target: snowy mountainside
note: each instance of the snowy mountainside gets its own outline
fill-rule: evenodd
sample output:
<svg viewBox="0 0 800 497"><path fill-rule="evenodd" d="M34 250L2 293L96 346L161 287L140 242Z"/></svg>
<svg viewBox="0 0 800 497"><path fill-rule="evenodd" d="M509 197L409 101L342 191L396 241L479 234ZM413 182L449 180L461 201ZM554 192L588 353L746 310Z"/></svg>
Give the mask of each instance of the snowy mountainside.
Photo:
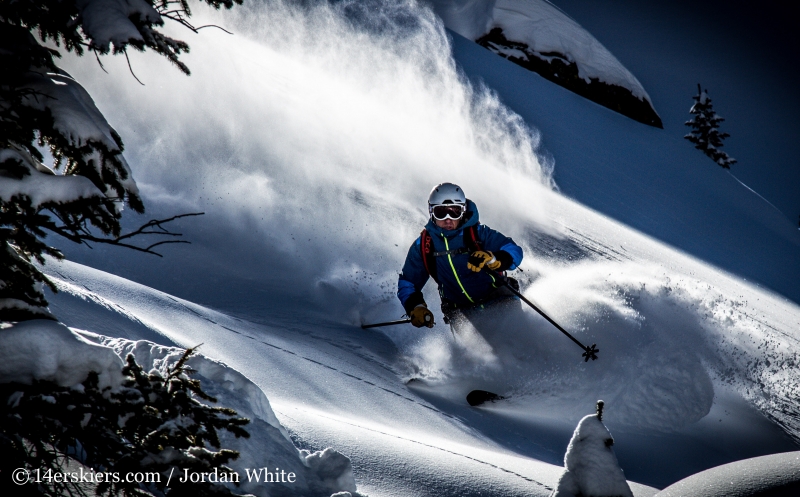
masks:
<svg viewBox="0 0 800 497"><path fill-rule="evenodd" d="M203 341L203 352L246 375L267 395L276 415L299 445L318 450L330 445L351 458L359 490L372 495L544 495L553 490L574 425L603 397L619 460L627 478L661 487L710 466L757 455L797 449L799 306L771 291L796 299L797 235L759 199L728 178L706 169L691 147L580 98L454 35L452 42L431 12L401 3L414 20L379 38L339 21L338 7L318 7L303 15L275 9L224 19L202 10L202 20L235 27L236 37L211 32L198 39L188 60L195 76L178 80L144 58L131 58L149 89L132 82L125 66L107 64L110 75L99 75L93 61L67 61L126 140L129 159L151 213L203 209L207 216L180 228L195 245L171 248L163 261L101 248L91 253L69 250L69 256L108 273L69 263L45 266L63 290L52 299L54 312L72 327L187 347ZM527 253L519 276L526 294L582 339L600 346L600 360L585 364L576 347L530 311L506 320L488 337L467 329L457 337L441 324L429 331L400 327L366 333L358 322L397 319L402 312L393 294L402 258L428 216L423 208L429 187L441 181L456 181L481 208L481 221L514 237ZM477 410L464 406L464 394L479 386L511 395L508 403ZM496 89L468 83L460 70ZM438 302L430 284L425 299ZM637 496L653 490L632 485ZM149 90L174 86L174 94ZM553 177L563 195L552 191Z"/></svg>
<svg viewBox="0 0 800 497"><path fill-rule="evenodd" d="M794 138L799 131L796 117L800 112L800 97L795 90L799 66L785 63L798 51L798 30L789 27L795 17L786 14L789 7L785 2L773 1L754 7L746 2L734 3L714 0L700 4L687 1L642 2L635 0L612 0L604 2L581 0L557 0L557 4L595 36L631 70L647 89L661 116L667 133L677 138L685 135L688 129L684 124L698 83L709 89L717 110L725 119L721 129L731 134L723 149L739 161L732 173L781 210L796 229L800 208L800 168L795 167L800 145Z"/></svg>
<svg viewBox="0 0 800 497"><path fill-rule="evenodd" d="M329 445L351 457L361 491L406 495L428 495L417 486L422 480L439 494L464 495L481 488L492 488L498 495L553 486L561 470L535 461L559 462L575 422L595 397L609 398L608 418L622 466L629 478L641 477L662 485L718 462L795 447L783 434L739 400L748 384L770 382L777 388L784 380L763 370L758 377L745 378L753 357L766 357L776 363L792 357L783 337L748 317L769 314L784 334L797 324L797 310L702 265L673 256L665 268L655 271L634 261L651 257L663 260L669 251L630 233L625 244L614 251L609 242L628 231L619 225L590 215L583 226L567 213L577 231L587 234L594 228L605 237L573 244L596 253L574 268L545 264L527 269L539 275L526 293L581 337L600 343L602 361L583 365L578 351L534 316L526 316L525 328L513 331L514 347L530 348L527 356L518 357L494 337L495 350L480 352L481 339L466 335L453 340L444 328L422 338L415 330L386 330L394 345L383 334L365 332L349 324L321 320L314 313L288 319L271 317L269 327L229 317L124 280L70 263L48 266L48 273L57 280L62 292L55 296L53 310L67 322L86 319L88 301L105 318L117 316L110 328L148 328L150 335L185 346L203 342L206 353L248 374L267 395L280 420L302 443L319 450ZM464 404L463 396L474 385L510 388L514 398L508 405L477 414ZM742 292L763 303L754 307L709 291L711 284ZM680 375L686 369L713 379L713 391L694 394L697 377ZM727 371L718 366L707 371L702 362L724 362L727 356L739 357L739 369ZM726 329L747 340L760 336L758 348L716 334ZM487 463L521 476L495 478L483 471ZM421 373L426 380L424 386L402 386L402 378ZM697 277L664 278L686 264ZM650 453L655 442L665 448L657 458ZM563 214L569 210L563 199L553 208ZM654 396L668 396L667 405L653 404ZM387 301L371 311L385 317ZM463 470L464 458L474 462L473 470ZM454 459L443 467L441 452ZM741 443L728 444L732 432ZM677 336L675 325L689 327ZM510 449L527 457L504 455ZM659 391L649 392L651 384L661 384ZM785 385L797 384L790 374ZM688 455L700 451L698 461ZM783 315L782 325L773 319Z"/></svg>

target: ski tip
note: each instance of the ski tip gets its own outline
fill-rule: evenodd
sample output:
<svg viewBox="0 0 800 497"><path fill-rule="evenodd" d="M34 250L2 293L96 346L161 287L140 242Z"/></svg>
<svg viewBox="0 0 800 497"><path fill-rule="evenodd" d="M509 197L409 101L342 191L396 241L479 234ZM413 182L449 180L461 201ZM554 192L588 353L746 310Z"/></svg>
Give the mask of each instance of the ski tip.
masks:
<svg viewBox="0 0 800 497"><path fill-rule="evenodd" d="M467 395L466 399L469 405L473 407L479 406L487 402L494 402L498 400L504 400L506 397L499 395L495 393L483 390L473 390Z"/></svg>

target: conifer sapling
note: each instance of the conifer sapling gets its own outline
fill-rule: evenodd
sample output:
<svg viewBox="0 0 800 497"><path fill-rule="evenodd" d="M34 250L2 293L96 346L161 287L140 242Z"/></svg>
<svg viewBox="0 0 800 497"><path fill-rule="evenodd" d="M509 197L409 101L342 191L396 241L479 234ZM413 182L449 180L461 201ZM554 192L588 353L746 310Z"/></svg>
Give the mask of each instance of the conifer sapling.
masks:
<svg viewBox="0 0 800 497"><path fill-rule="evenodd" d="M684 124L693 130L684 137L694 144L696 148L702 151L721 167L728 169L737 161L721 150L724 139L729 137L729 133L719 132L719 125L724 119L715 112L712 105L712 101L707 92L698 83L698 94L693 97L695 102L689 112L694 116Z"/></svg>

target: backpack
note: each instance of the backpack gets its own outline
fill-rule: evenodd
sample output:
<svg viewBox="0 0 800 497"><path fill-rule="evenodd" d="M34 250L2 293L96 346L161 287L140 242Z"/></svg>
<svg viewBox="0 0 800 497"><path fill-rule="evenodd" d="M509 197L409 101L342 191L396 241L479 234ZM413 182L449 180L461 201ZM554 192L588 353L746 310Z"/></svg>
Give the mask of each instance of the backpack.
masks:
<svg viewBox="0 0 800 497"><path fill-rule="evenodd" d="M421 254L425 269L438 285L439 283L435 257L451 254L471 253L482 249L477 239L475 227L474 225L463 230L463 242L464 246L462 248L448 251L436 252L433 251L432 237L425 228L422 231L420 237Z"/></svg>

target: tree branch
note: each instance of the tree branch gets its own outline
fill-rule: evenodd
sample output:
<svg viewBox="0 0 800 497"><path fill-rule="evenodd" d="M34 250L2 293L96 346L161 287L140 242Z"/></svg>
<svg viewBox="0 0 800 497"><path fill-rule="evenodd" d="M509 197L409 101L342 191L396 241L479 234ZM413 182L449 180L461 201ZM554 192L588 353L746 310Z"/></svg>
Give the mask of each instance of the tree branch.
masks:
<svg viewBox="0 0 800 497"><path fill-rule="evenodd" d="M144 247L124 242L124 241L140 235L157 235L173 237L183 236L182 234L169 231L162 225L181 218L204 215L201 211L200 213L187 213L173 216L169 218L149 221L133 231L113 238L99 237L92 234L85 225L79 226L83 222L71 225L62 218L57 216L64 224L60 226L53 224L43 226L43 227L76 243L80 243L92 248L87 242L92 242L118 246L162 257L163 255L153 250L157 246L169 244L188 244L192 242L184 240L162 240Z"/></svg>
<svg viewBox="0 0 800 497"><path fill-rule="evenodd" d="M132 69L131 63L126 49L122 51L125 56L129 69L129 70L132 75L140 85L145 86L145 84L141 82L137 76L135 74Z"/></svg>

